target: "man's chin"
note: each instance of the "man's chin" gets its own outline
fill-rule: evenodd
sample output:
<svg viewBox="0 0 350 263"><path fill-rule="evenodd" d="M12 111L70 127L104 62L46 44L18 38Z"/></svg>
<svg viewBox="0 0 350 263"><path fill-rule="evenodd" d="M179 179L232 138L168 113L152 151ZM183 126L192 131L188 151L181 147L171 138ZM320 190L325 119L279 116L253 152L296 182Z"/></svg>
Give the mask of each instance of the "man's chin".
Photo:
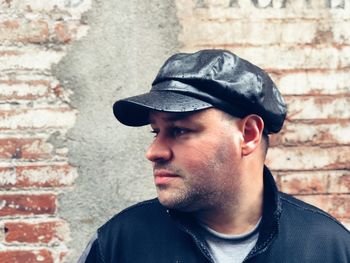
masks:
<svg viewBox="0 0 350 263"><path fill-rule="evenodd" d="M159 202L165 207L171 209L178 209L180 206L178 202L175 202L175 201L168 198L163 198L165 197L158 196Z"/></svg>
<svg viewBox="0 0 350 263"><path fill-rule="evenodd" d="M184 200L181 200L177 198L168 198L162 197L161 194L158 198L161 204L165 207L169 209L173 209L178 210L184 212L190 212L192 211L191 206L189 203Z"/></svg>

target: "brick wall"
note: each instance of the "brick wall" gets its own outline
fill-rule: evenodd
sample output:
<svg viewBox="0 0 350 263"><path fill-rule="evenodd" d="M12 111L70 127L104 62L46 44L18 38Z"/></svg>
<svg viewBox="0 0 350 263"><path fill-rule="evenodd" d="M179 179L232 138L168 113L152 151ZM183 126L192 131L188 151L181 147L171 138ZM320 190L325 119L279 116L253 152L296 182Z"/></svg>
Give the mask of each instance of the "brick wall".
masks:
<svg viewBox="0 0 350 263"><path fill-rule="evenodd" d="M41 262L50 263L63 261L68 251L66 244L69 240L69 224L61 218L58 212L58 194L71 186L77 176L76 169L69 164L66 143L66 131L74 125L77 112L69 104L69 92L53 75L51 67L65 56L71 43L86 33L88 27L81 22L81 14L90 7L89 1L81 0L60 1L56 0L8 0L0 2L0 256L1 262L26 262L30 263Z"/></svg>
<svg viewBox="0 0 350 263"><path fill-rule="evenodd" d="M274 172L281 189L326 210L350 227L350 110L349 106L350 100L350 2L343 0L279 0L177 0L178 16L183 29L179 37L183 45L182 50L191 51L203 48L226 48L259 65L270 73L284 96L288 105L288 116L283 130L279 135L272 137L267 163Z"/></svg>
<svg viewBox="0 0 350 263"><path fill-rule="evenodd" d="M270 73L284 95L289 107L286 124L282 132L271 139L271 148L268 155L268 164L273 170L281 189L309 202L313 203L328 211L350 227L350 166L349 162L350 128L349 124L350 64L350 4L349 0L176 0L178 19L181 29L178 37L183 51L192 51L204 48L226 48L259 65ZM76 124L77 110L70 105L71 91L53 75L52 66L66 56L74 41L87 34L87 26L82 15L91 5L90 0L2 0L0 4L0 254L1 262L63 262L69 252L69 246L76 247L80 239L76 238L69 244L72 225L82 225L93 232L95 228L74 218L67 222L59 213L59 193L69 196L78 172L68 161L67 131ZM120 40L118 44L133 55L144 53L141 47L129 45L134 42ZM107 32L116 28L99 20L103 13L96 12L93 20ZM110 178L120 177L116 180L109 180L123 191L123 176L119 170L118 175L112 174ZM101 214L118 212L108 208L101 209L101 199L90 204L94 208L99 207ZM163 44L173 40L169 37L161 43L145 42L152 43L153 54L158 54ZM139 61L130 62L130 57L118 53L132 68L139 67ZM149 33L145 28L137 37L148 39ZM98 39L105 36L97 34L96 42L90 52L99 48ZM101 81L111 65L106 65L100 75ZM97 166L90 169L93 176L100 173ZM163 28L167 23L163 22L153 27ZM73 207L83 200L72 200ZM95 218L85 218L84 222L98 220ZM103 143L92 142L100 149ZM126 12L134 12L133 8L125 8ZM102 102L107 104L109 112L112 102ZM113 168L103 170L105 179L107 171ZM83 177L90 179L88 171ZM104 168L110 164L102 161ZM117 45L110 38L110 45ZM106 144L100 152L106 152ZM133 180L131 189L136 189ZM92 90L101 83L95 83ZM141 147L145 142L138 142ZM146 62L154 61L153 57ZM142 185L140 189L149 187ZM122 198L116 202L124 202Z"/></svg>

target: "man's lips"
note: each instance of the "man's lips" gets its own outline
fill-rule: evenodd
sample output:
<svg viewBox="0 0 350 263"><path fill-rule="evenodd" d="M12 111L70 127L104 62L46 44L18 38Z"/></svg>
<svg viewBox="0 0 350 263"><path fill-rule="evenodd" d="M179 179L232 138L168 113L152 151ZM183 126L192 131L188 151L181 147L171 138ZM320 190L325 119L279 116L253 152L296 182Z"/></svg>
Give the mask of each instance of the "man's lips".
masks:
<svg viewBox="0 0 350 263"><path fill-rule="evenodd" d="M165 170L155 170L154 172L155 184L157 185L161 184L165 184L174 179L179 177L179 175L173 173Z"/></svg>

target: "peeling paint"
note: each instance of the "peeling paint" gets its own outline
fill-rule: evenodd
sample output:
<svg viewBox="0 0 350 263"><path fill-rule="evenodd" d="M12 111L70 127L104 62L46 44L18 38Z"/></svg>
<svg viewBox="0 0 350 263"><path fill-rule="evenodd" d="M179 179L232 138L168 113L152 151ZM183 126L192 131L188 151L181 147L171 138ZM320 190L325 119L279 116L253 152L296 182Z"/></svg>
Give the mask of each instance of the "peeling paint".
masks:
<svg viewBox="0 0 350 263"><path fill-rule="evenodd" d="M0 210L1 210L6 207L7 203L6 200L0 200Z"/></svg>
<svg viewBox="0 0 350 263"><path fill-rule="evenodd" d="M16 174L15 169L9 169L11 170L0 171L0 185L15 185L16 183Z"/></svg>

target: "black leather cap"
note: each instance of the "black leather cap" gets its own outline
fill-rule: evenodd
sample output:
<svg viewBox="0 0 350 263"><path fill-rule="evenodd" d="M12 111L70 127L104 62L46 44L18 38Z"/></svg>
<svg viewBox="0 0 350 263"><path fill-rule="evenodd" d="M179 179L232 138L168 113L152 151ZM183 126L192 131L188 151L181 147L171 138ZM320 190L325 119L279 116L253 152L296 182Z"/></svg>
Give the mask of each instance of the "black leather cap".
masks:
<svg viewBox="0 0 350 263"><path fill-rule="evenodd" d="M258 114L264 121L267 133L277 133L282 128L286 113L286 105L279 91L267 73L258 67L226 50L203 50L192 54L182 53L173 55L164 63L152 85L150 92L120 100L115 103L113 109L115 117L122 123L129 126L140 126L149 124L149 110L155 110L169 112L187 112L196 111L211 107L216 107L236 117L242 117L252 114Z"/></svg>

